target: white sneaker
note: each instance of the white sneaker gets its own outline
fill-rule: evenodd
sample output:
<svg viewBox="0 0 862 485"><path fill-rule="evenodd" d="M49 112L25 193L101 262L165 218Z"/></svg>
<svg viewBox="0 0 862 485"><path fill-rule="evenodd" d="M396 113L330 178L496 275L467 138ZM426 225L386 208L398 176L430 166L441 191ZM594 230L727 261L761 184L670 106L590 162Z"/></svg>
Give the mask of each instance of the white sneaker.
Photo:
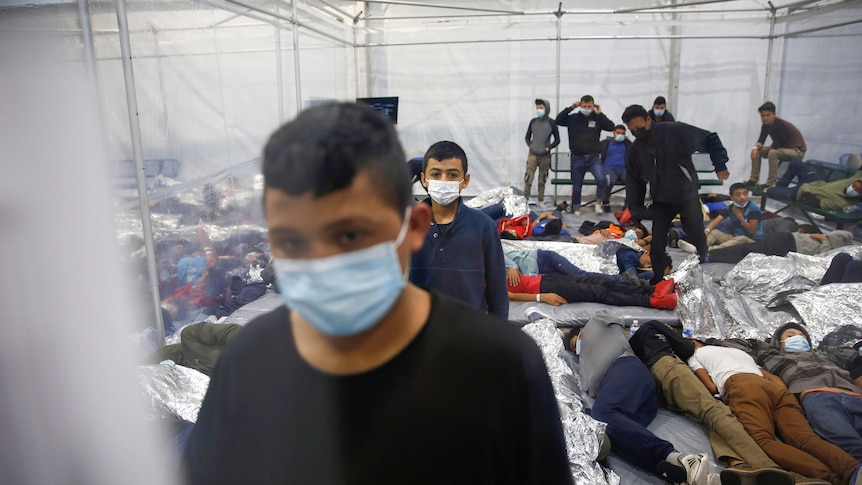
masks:
<svg viewBox="0 0 862 485"><path fill-rule="evenodd" d="M541 319L550 319L550 315L542 311L536 306L531 306L526 308L524 313L527 318L530 322L534 322Z"/></svg>
<svg viewBox="0 0 862 485"><path fill-rule="evenodd" d="M572 212L574 215L579 216L582 214L580 209L574 209Z"/></svg>
<svg viewBox="0 0 862 485"><path fill-rule="evenodd" d="M681 465L686 471L688 485L708 485L708 476L709 464L706 453L701 453L699 454L688 454L680 456L679 460Z"/></svg>
<svg viewBox="0 0 862 485"><path fill-rule="evenodd" d="M721 480L719 475L714 473L713 474L709 474L708 477L707 484L710 485L721 485Z"/></svg>
<svg viewBox="0 0 862 485"><path fill-rule="evenodd" d="M686 252L692 254L696 254L697 250L695 246L688 242L684 240L680 239L677 244L678 244L678 248L681 249Z"/></svg>

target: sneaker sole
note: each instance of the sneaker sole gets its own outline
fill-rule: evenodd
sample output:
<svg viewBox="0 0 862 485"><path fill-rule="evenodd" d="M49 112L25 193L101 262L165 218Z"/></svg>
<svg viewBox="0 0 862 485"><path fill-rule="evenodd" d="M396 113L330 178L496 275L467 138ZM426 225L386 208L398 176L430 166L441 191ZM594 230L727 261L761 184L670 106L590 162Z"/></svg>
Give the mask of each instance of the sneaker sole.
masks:
<svg viewBox="0 0 862 485"><path fill-rule="evenodd" d="M721 485L794 485L795 481L794 477L787 471L768 468L753 470L742 470L729 468L721 471L720 476Z"/></svg>

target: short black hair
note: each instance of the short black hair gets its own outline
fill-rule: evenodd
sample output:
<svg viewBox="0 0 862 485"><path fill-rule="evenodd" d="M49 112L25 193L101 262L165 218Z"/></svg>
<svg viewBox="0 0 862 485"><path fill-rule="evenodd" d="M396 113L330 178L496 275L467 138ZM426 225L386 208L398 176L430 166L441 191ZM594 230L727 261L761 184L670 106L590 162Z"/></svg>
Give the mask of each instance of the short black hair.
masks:
<svg viewBox="0 0 862 485"><path fill-rule="evenodd" d="M768 111L769 112L776 113L776 108L775 104L770 101L767 101L764 103L759 107L758 108L758 112Z"/></svg>
<svg viewBox="0 0 862 485"><path fill-rule="evenodd" d="M650 235L650 231L647 228L643 223L639 221L635 221L633 225L636 229L637 228L641 229L644 234L644 238Z"/></svg>
<svg viewBox="0 0 862 485"><path fill-rule="evenodd" d="M534 105L541 105L547 108L547 106L545 106L545 102L543 99L539 99L537 98L534 103L536 104Z"/></svg>
<svg viewBox="0 0 862 485"><path fill-rule="evenodd" d="M518 236L507 230L504 230L500 232L500 239L513 240L517 240L521 239Z"/></svg>
<svg viewBox="0 0 862 485"><path fill-rule="evenodd" d="M427 169L427 165L430 158L433 158L439 161L455 158L461 160L464 173L468 173L468 161L465 151L456 143L449 141L440 141L431 145L426 152L423 158L422 170L423 174Z"/></svg>
<svg viewBox="0 0 862 485"><path fill-rule="evenodd" d="M639 105L629 105L624 111L622 115L622 119L623 123L628 123L634 118L640 117L646 119L648 115L647 111L643 107Z"/></svg>
<svg viewBox="0 0 862 485"><path fill-rule="evenodd" d="M409 172L404 162L405 156L393 124L369 106L353 103L333 103L304 110L293 120L283 125L271 135L264 149L263 171L265 187L278 189L292 195L301 195L310 191L315 198L349 187L359 173L367 172L373 177L378 194L400 213L404 212L412 197Z"/></svg>
<svg viewBox="0 0 862 485"><path fill-rule="evenodd" d="M808 234L817 234L821 232L818 227L812 224L799 224L797 228L797 232Z"/></svg>
<svg viewBox="0 0 862 485"><path fill-rule="evenodd" d="M590 102L594 102L594 98L590 95L585 95L581 97L580 101L583 103Z"/></svg>
<svg viewBox="0 0 862 485"><path fill-rule="evenodd" d="M661 96L657 96L654 101L653 104L654 105L666 105L667 103L665 97Z"/></svg>
<svg viewBox="0 0 862 485"><path fill-rule="evenodd" d="M580 334L581 330L585 327L585 324L576 324L567 331L564 337L564 347L570 351L575 352L576 349L572 348L570 343L572 338Z"/></svg>
<svg viewBox="0 0 862 485"><path fill-rule="evenodd" d="M562 225L562 221L559 219L554 219L545 224L544 231L543 235L551 236L555 235L559 235L561 233Z"/></svg>
<svg viewBox="0 0 862 485"><path fill-rule="evenodd" d="M729 189L729 194L732 196L736 190L744 189L744 190L748 191L748 187L746 184L739 182L732 184Z"/></svg>
<svg viewBox="0 0 862 485"><path fill-rule="evenodd" d="M627 131L627 127L621 124L619 124L614 127L614 131L621 129L621 130L626 131Z"/></svg>

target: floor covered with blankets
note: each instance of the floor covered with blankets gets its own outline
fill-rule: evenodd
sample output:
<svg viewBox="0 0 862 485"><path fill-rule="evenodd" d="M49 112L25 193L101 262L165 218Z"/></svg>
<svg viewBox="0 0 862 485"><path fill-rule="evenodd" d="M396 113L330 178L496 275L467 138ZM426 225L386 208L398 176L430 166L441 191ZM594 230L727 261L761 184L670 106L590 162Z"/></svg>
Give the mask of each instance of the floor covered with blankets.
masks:
<svg viewBox="0 0 862 485"><path fill-rule="evenodd" d="M613 454L601 465L595 461L601 447L604 425L582 412L592 403L578 383L578 357L563 348L561 332L575 324L586 323L598 310L605 310L628 326L634 321L654 320L691 330L694 336L701 338L767 338L780 325L790 321L806 324L815 348L825 334L842 325L857 325L862 336L862 284L836 284L817 286L835 253L844 252L862 259L862 246L854 245L817 256L808 256L792 253L785 257L751 254L737 264L713 263L699 264L696 257L678 249L667 248L673 259L672 277L679 283L677 310L612 306L595 303L574 303L558 306L533 302L511 302L509 317L534 339L543 352L559 402L573 475L577 483L603 484L666 483L659 478L636 468ZM208 383L207 375L190 368L168 363L139 366L139 376L152 405L150 419L156 422L170 421L180 430L194 422ZM557 241L503 240L504 249L543 249L558 252L583 270L612 274L618 273L615 259L616 249L633 243L607 240L597 246ZM710 448L707 427L689 418L661 408L658 415L648 428L658 436L671 441L684 453L709 453L711 474L721 471ZM280 298L270 289L260 298L238 309L219 323L244 324L281 304ZM563 221L574 233L584 221L616 220L612 213L592 213L592 206L586 206L579 215L564 212ZM469 200L468 205L480 207L491 199L506 200L526 211L526 202L508 188ZM539 308L548 317L530 321L528 308ZM613 199L614 210L621 209L622 200ZM177 343L181 332L177 332L169 343ZM529 210L541 212L534 204Z"/></svg>

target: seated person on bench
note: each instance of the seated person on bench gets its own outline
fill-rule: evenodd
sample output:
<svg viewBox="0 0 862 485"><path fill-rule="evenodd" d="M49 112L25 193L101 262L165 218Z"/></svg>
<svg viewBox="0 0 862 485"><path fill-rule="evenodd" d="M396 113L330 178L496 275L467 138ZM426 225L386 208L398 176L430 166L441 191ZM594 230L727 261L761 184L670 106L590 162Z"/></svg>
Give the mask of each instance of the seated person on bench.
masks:
<svg viewBox="0 0 862 485"><path fill-rule="evenodd" d="M862 194L862 170L852 176L844 179L828 182L821 180L814 170L801 160L791 160L786 171L779 180L776 186L766 190L766 195L779 200L798 201L814 207L826 210L841 210L845 207L851 206L859 202ZM790 187L790 183L793 178L797 178L797 185Z"/></svg>

